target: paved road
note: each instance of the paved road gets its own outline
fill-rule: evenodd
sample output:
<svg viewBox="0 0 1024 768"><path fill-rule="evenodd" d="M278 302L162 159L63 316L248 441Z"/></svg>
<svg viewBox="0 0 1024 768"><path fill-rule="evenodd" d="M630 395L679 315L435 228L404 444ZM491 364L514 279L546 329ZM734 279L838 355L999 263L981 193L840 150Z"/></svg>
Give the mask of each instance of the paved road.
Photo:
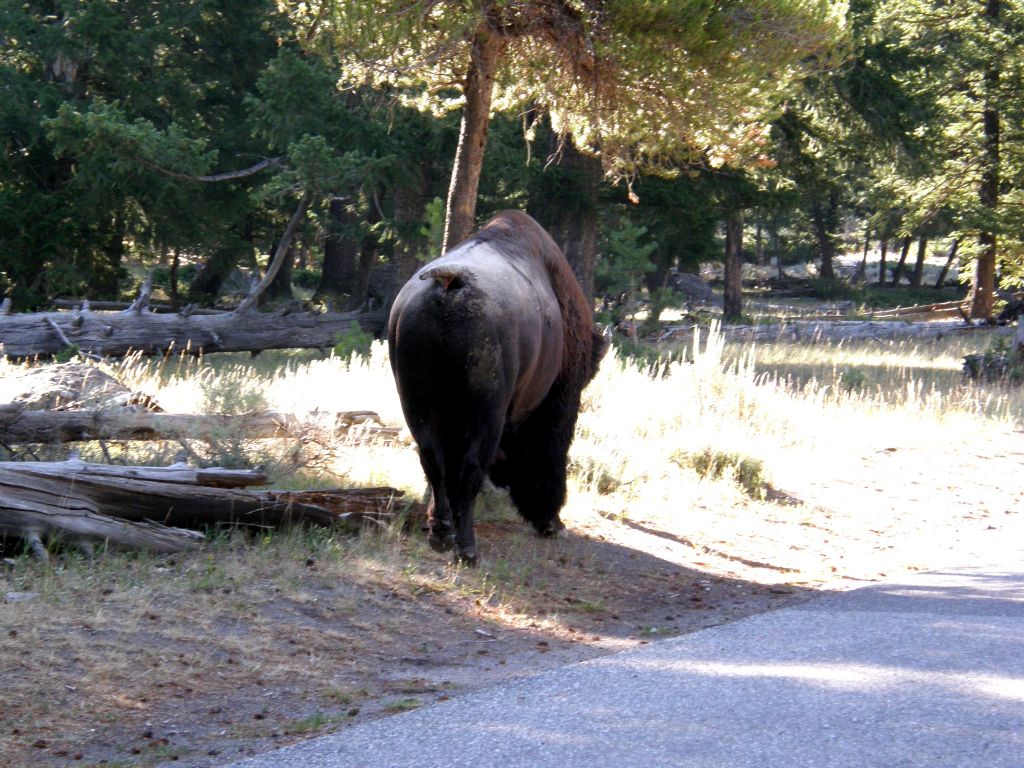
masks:
<svg viewBox="0 0 1024 768"><path fill-rule="evenodd" d="M376 721L237 763L233 768L400 768L518 766L533 768L648 768L666 766L713 768L885 768L920 766L951 768L1024 768L1024 550L1006 554L1000 562L944 570L839 594L496 687L412 712Z"/></svg>

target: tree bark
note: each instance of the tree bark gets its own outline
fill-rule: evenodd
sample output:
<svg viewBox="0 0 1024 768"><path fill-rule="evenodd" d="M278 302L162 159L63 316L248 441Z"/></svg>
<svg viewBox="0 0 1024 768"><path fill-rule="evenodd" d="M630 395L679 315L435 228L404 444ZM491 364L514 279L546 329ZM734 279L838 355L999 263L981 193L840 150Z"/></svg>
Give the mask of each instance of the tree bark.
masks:
<svg viewBox="0 0 1024 768"><path fill-rule="evenodd" d="M344 308L351 311L359 309L365 305L368 297L370 277L373 268L377 262L380 244L376 235L372 230L367 228L360 243L357 266L353 282L350 288L350 297ZM376 206L371 205L367 218L367 224L372 225L378 223L381 218Z"/></svg>
<svg viewBox="0 0 1024 768"><path fill-rule="evenodd" d="M400 231L400 240L395 250L396 280L396 292L416 271L417 259L426 255L427 243L422 231L426 211L427 197L429 186L429 176L426 166L415 169L408 184L400 184L394 191L396 223Z"/></svg>
<svg viewBox="0 0 1024 768"><path fill-rule="evenodd" d="M243 486L264 484L267 478L261 473L247 470L201 469L178 464L167 467L109 466L72 460L67 462L0 462L0 537L12 536L27 540L38 553L44 538L62 537L74 543L139 547L161 552L176 551L203 540L202 534L182 530L225 524L263 527L302 523L332 525L345 520L388 517L400 492L390 488L307 491L247 491Z"/></svg>
<svg viewBox="0 0 1024 768"><path fill-rule="evenodd" d="M304 194L296 209L293 213L277 246L272 259L263 278L238 306L236 312L246 312L255 307L260 297L273 281L280 270L286 259L290 258L292 244L296 232L304 217L310 202L309 194Z"/></svg>
<svg viewBox="0 0 1024 768"><path fill-rule="evenodd" d="M178 311L180 303L178 276L180 265L180 248L174 247L169 270L169 286L168 290L169 298L169 303L172 310Z"/></svg>
<svg viewBox="0 0 1024 768"><path fill-rule="evenodd" d="M330 308L335 309L346 305L348 288L352 283L356 271L357 249L357 241L353 234L354 226L353 216L347 212L347 200L335 197L330 200L328 211L328 230L324 243L324 256L320 282L314 297L315 301L324 302Z"/></svg>
<svg viewBox="0 0 1024 768"><path fill-rule="evenodd" d="M871 235L871 229L868 225L865 230L862 259L853 277L853 282L867 282L867 273L868 257Z"/></svg>
<svg viewBox="0 0 1024 768"><path fill-rule="evenodd" d="M11 358L55 355L67 347L65 338L82 352L94 355L119 357L135 350L147 355L161 355L173 352L194 354L233 351L258 351L266 349L305 348L330 349L337 343L337 338L356 326L377 335L384 326L383 313L247 313L227 312L197 315L120 312L81 311L0 315L0 337L3 341L0 355Z"/></svg>
<svg viewBox="0 0 1024 768"><path fill-rule="evenodd" d="M292 245L286 252L280 267L259 298L258 305L261 309L268 309L287 304L296 300L292 285L297 249ZM276 253L276 245L273 252Z"/></svg>
<svg viewBox="0 0 1024 768"><path fill-rule="evenodd" d="M983 169L979 192L979 201L994 217L999 204L1000 116L997 106L999 96L1000 66L993 58L987 63L984 74L984 103L983 116L984 152ZM987 230L978 235L980 248L975 261L970 300L972 319L990 318L994 310L995 276L998 248L997 237L995 231ZM986 0L984 14L988 23L994 25L1000 20L1000 0Z"/></svg>
<svg viewBox="0 0 1024 768"><path fill-rule="evenodd" d="M820 261L819 276L827 281L835 278L834 261L836 250L835 242L838 211L838 195L833 192L829 194L827 205L823 206L820 200L815 200L812 204L812 218L817 239Z"/></svg>
<svg viewBox="0 0 1024 768"><path fill-rule="evenodd" d="M728 321L736 321L742 317L742 247L743 213L741 209L727 211L725 225L726 232L725 249L725 272L724 305L723 318Z"/></svg>
<svg viewBox="0 0 1024 768"><path fill-rule="evenodd" d="M781 240L779 232L779 214L774 212L770 221L769 237L770 249L772 256L776 260L777 278L780 284L784 284L786 280L782 259L782 255Z"/></svg>
<svg viewBox="0 0 1024 768"><path fill-rule="evenodd" d="M941 289L944 284L958 251L959 239L954 238L947 253L947 259L936 281L935 286L936 289Z"/></svg>
<svg viewBox="0 0 1024 768"><path fill-rule="evenodd" d="M754 251L757 265L765 265L765 252L763 238L763 212L758 210L755 227L755 246Z"/></svg>
<svg viewBox="0 0 1024 768"><path fill-rule="evenodd" d="M140 440L217 439L229 435L241 435L248 439L275 439L299 436L310 430L323 430L335 438L349 434L395 440L400 433L400 428L380 426L379 416L371 411L358 411L334 413L320 412L293 414L270 411L259 411L242 414L173 414L140 410L136 407L123 407L74 410L32 410L13 404L0 405L0 439L6 445L23 443L50 444L78 441L103 440Z"/></svg>
<svg viewBox="0 0 1024 768"><path fill-rule="evenodd" d="M599 223L598 216L598 195L603 172L599 158L580 151L575 145L571 137L566 135L559 138L553 136L553 144L560 142L559 171L566 173L562 183L567 196L572 201L544 199L535 201L539 209L531 212L562 249L588 299L593 299ZM558 146L551 146L552 152L558 152Z"/></svg>
<svg viewBox="0 0 1024 768"><path fill-rule="evenodd" d="M762 325L725 325L720 331L724 339L731 341L781 342L786 341L820 342L824 340L839 341L856 339L871 340L888 340L904 338L940 338L952 335L971 334L979 336L975 341L981 343L988 340L994 331L989 325L965 325L962 319L933 319L927 322L909 322L905 319L882 321L873 320L859 321L840 321L798 320ZM666 328L659 340L666 341L673 338L692 339L696 331L703 339L707 337L707 328L695 329L693 324Z"/></svg>
<svg viewBox="0 0 1024 768"><path fill-rule="evenodd" d="M187 302L208 306L213 306L220 294L225 280L245 254L243 250L225 247L216 251L203 263L189 287L187 295Z"/></svg>
<svg viewBox="0 0 1024 768"><path fill-rule="evenodd" d="M448 195L446 221L442 252L446 252L470 235L474 229L477 194L485 146L487 141L490 111L497 65L506 43L503 37L489 26L485 19L477 29L472 40L470 61L463 87L465 100L458 143Z"/></svg>
<svg viewBox="0 0 1024 768"><path fill-rule="evenodd" d="M905 266L910 247L913 239L910 235L903 239L900 257L898 262L894 270L891 286L894 287L898 285L905 272Z"/></svg>
<svg viewBox="0 0 1024 768"><path fill-rule="evenodd" d="M880 255L878 281L878 286L884 286L886 281L887 258L888 246L888 237L883 237L880 242Z"/></svg>
<svg viewBox="0 0 1024 768"><path fill-rule="evenodd" d="M923 279L924 269L927 252L928 238L922 235L919 240L918 249L915 265L910 284L914 287L921 287Z"/></svg>

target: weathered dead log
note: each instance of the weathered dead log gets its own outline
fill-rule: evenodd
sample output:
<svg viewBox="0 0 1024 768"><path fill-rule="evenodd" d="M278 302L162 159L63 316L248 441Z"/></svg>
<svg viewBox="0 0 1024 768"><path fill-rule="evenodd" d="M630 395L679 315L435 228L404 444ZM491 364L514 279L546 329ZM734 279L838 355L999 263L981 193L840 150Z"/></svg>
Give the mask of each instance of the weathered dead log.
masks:
<svg viewBox="0 0 1024 768"><path fill-rule="evenodd" d="M101 464L72 459L61 462L0 462L0 470L20 474L77 481L92 478L102 483L105 479L146 481L155 483L190 486L204 486L227 489L234 489L266 484L267 475L260 470L240 470L217 467L203 468L183 463L177 463L166 466L134 466Z"/></svg>
<svg viewBox="0 0 1024 768"><path fill-rule="evenodd" d="M73 460L65 462L0 462L0 538L13 537L25 540L38 552L43 552L42 541L56 537L87 547L97 542L118 547L145 548L161 552L176 551L203 539L192 530L224 525L267 528L302 523L330 526L343 522L390 519L403 492L389 488L300 491L244 490L245 486L266 483L265 474L251 470L203 469L181 464L164 467L134 467L103 465Z"/></svg>
<svg viewBox="0 0 1024 768"><path fill-rule="evenodd" d="M80 310L69 312L52 312L0 315L0 347L4 356L14 358L53 355L72 345L87 354L102 356L122 356L133 350L152 356L174 352L200 353L295 348L329 349L337 343L338 338L356 327L376 334L384 325L384 313L226 312L210 315L163 314L146 311L102 312Z"/></svg>
<svg viewBox="0 0 1024 768"><path fill-rule="evenodd" d="M929 322L879 321L796 321L749 326L723 326L719 332L727 341L751 341L761 343L789 341L831 341L854 340L879 341L906 338L935 338L973 333L1009 333L1009 329L1001 329L987 325L969 325L960 320L936 320ZM695 325L668 327L657 340L689 339L693 337ZM700 339L705 339L709 332L705 326L699 329Z"/></svg>
<svg viewBox="0 0 1024 768"><path fill-rule="evenodd" d="M900 319L908 320L912 318L931 319L946 317L960 317L965 301L959 300L940 302L923 305L916 305L883 310L878 310L871 313L871 318L875 320Z"/></svg>
<svg viewBox="0 0 1024 768"><path fill-rule="evenodd" d="M47 410L29 410L15 404L0 404L0 439L5 444L28 443L50 444L87 440L147 440L216 439L231 435L243 436L247 439L272 439L298 436L312 430L319 430L336 438L348 435L392 441L396 440L401 430L395 427L381 426L379 416L370 410L334 413L314 412L303 414L290 414L273 411L261 411L235 415L216 414L210 415L157 413L132 407L53 411Z"/></svg>
<svg viewBox="0 0 1024 768"><path fill-rule="evenodd" d="M63 298L57 298L52 301L50 306L59 310L71 310L90 309L94 311L123 311L129 309L133 302L123 301L91 301L79 299ZM148 309L153 312L175 312L174 308L169 304L161 302L149 302ZM218 310L211 310L206 313L214 312Z"/></svg>

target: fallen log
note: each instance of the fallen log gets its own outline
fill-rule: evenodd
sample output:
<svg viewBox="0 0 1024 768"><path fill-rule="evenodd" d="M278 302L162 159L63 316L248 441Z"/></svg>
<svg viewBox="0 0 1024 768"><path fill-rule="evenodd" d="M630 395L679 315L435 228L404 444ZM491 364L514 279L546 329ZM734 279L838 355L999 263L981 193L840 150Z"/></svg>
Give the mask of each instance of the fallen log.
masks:
<svg viewBox="0 0 1024 768"><path fill-rule="evenodd" d="M877 310L870 313L871 320L908 319L913 317L930 318L955 317L962 317L965 300L955 300L922 305L915 305L883 310Z"/></svg>
<svg viewBox="0 0 1024 768"><path fill-rule="evenodd" d="M148 311L98 312L86 308L70 312L57 311L25 314L0 314L0 354L10 358L26 358L53 355L72 346L87 355L120 357L134 350L146 355L163 355L173 351L193 354L292 348L331 349L340 337L353 329L361 329L375 334L383 328L384 313L240 312L224 312L206 315L165 314Z"/></svg>
<svg viewBox="0 0 1024 768"><path fill-rule="evenodd" d="M247 490L247 486L265 484L267 476L256 470L203 469L183 464L160 467L113 466L72 460L64 462L0 462L0 539L22 539L41 555L45 553L43 542L59 538L88 550L96 544L121 548L143 548L158 552L177 551L204 540L196 530L226 525L265 528L304 523L327 526L348 522L392 520L403 492L391 488L314 490L308 491Z"/></svg>
<svg viewBox="0 0 1024 768"><path fill-rule="evenodd" d="M1008 333L1010 329L1003 329L985 324L970 325L961 320L935 320L928 322L882 321L798 321L760 325L734 325L721 327L718 332L727 341L768 343L787 341L810 342L855 340L884 341L905 338L937 338L974 333ZM707 338L710 329L691 324L667 327L657 340L691 339L696 331L702 340Z"/></svg>
<svg viewBox="0 0 1024 768"><path fill-rule="evenodd" d="M173 414L143 410L133 407L74 410L29 410L17 404L0 404L0 438L5 444L28 443L50 444L94 440L143 440L216 439L229 435L241 435L248 439L274 439L298 436L310 430L319 430L336 438L347 436L395 441L401 432L399 428L382 426L378 415L371 411L356 411L335 413L319 412L292 414L270 411L260 411L236 415L218 414Z"/></svg>
<svg viewBox="0 0 1024 768"><path fill-rule="evenodd" d="M64 484L39 480L29 484L19 483L16 495L11 493L4 473L0 471L0 542L9 537L21 539L43 560L47 557L44 541L56 538L64 538L86 553L91 554L95 543L108 542L120 547L142 549L161 553L178 551L205 540L204 534L144 521L125 521L99 512L95 505L84 499L68 500Z"/></svg>

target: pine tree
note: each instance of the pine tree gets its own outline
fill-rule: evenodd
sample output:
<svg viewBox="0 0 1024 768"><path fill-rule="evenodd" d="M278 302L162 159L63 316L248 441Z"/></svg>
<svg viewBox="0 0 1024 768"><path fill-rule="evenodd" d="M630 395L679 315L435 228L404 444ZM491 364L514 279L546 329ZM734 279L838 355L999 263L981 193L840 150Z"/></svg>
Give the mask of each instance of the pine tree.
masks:
<svg viewBox="0 0 1024 768"><path fill-rule="evenodd" d="M572 134L579 150L599 151L607 173L630 176L640 167L675 165L680 158L711 157L716 163L733 162L757 151L762 116L777 105L780 95L820 52L840 39L842 27L837 5L826 0L734 2L608 0L603 2L476 0L467 3L325 0L320 4L303 4L300 16L314 38L329 39L336 50L348 55L344 75L354 82L389 83L404 92L409 100L435 110L462 107L462 127L449 190L445 248L468 235L474 224L477 189L491 111L529 104L549 110L556 131Z"/></svg>

